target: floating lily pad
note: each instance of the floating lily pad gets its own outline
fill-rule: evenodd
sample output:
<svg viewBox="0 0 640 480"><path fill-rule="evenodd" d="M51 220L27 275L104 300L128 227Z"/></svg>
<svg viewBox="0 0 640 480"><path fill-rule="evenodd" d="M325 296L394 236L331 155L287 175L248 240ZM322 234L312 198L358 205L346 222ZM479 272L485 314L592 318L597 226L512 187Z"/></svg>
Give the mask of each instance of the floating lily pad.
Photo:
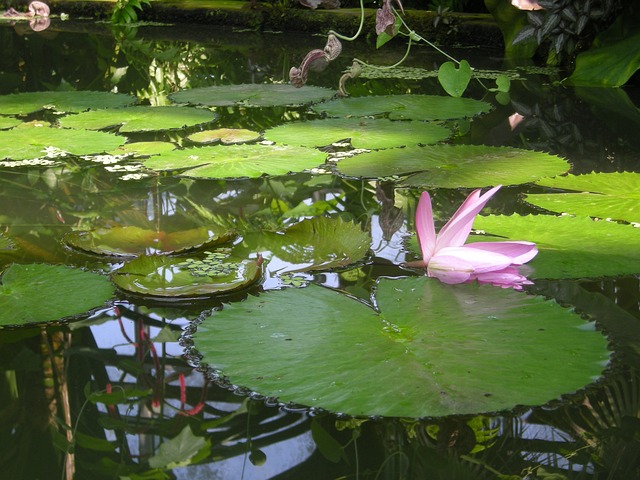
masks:
<svg viewBox="0 0 640 480"><path fill-rule="evenodd" d="M302 147L280 146L272 145L246 144L239 145L190 148L168 152L144 161L144 166L154 170L164 171L188 169L182 176L202 178L225 178L258 177L265 175L282 175L311 169L325 162L326 154L316 150Z"/></svg>
<svg viewBox="0 0 640 480"><path fill-rule="evenodd" d="M112 297L114 288L107 277L90 272L64 266L40 264L12 264L6 270L0 279L0 326L21 325L44 322L64 320L81 315L101 306Z"/></svg>
<svg viewBox="0 0 640 480"><path fill-rule="evenodd" d="M71 232L64 236L64 241L74 248L102 255L114 255L135 256L143 254L160 254L179 253L203 247L210 247L227 242L234 238L235 233L225 230L216 233L210 228L204 227L172 232L153 230L132 226L117 226L110 228L99 228L95 230Z"/></svg>
<svg viewBox="0 0 640 480"><path fill-rule="evenodd" d="M34 92L20 93L0 96L0 114L11 115L26 115L47 108L59 112L80 112L90 109L113 108L122 107L136 103L136 98L130 95L95 91L71 91L61 92L51 91L49 92Z"/></svg>
<svg viewBox="0 0 640 480"><path fill-rule="evenodd" d="M616 172L612 173L594 173L576 176L572 175L561 177L542 179L535 183L543 186L581 192L580 193L526 194L526 200L535 205L554 212L614 219L640 223L640 174L627 172Z"/></svg>
<svg viewBox="0 0 640 480"><path fill-rule="evenodd" d="M202 361L231 383L285 403L291 403L359 416L426 417L499 411L522 405L540 405L581 389L600 375L608 359L607 340L572 311L544 298L489 286L467 285L446 285L425 276L397 280L381 279L376 291L375 300L379 312L343 294L314 285L304 288L269 292L237 304L230 304L206 317L193 336L195 347L203 356Z"/></svg>
<svg viewBox="0 0 640 480"><path fill-rule="evenodd" d="M188 107L166 106L155 107L149 106L136 106L118 109L110 109L94 110L74 115L66 116L59 120L62 127L95 130L121 125L119 132L157 131L164 130L179 129L195 125L212 122L217 119L217 114L208 110Z"/></svg>
<svg viewBox="0 0 640 480"><path fill-rule="evenodd" d="M126 263L112 274L112 280L120 288L132 293L164 298L173 297L205 297L228 293L246 288L259 280L262 276L261 261L233 258L225 255L219 256L214 252L205 252L199 255L190 257L172 257L160 255L143 255Z"/></svg>
<svg viewBox="0 0 640 480"><path fill-rule="evenodd" d="M371 240L370 235L353 222L348 222L339 218L321 217L314 217L295 224L281 233L267 232L254 233L245 235L242 242L233 250L240 256L259 251L268 259L277 258L285 262L285 266L277 271L281 274L286 272L301 271L327 270L345 266L363 259L370 249Z"/></svg>
<svg viewBox="0 0 640 480"><path fill-rule="evenodd" d="M631 226L604 221L594 221L587 217L536 215L523 216L513 215L511 216L479 216L475 219L474 228L487 232L487 236L472 237L469 241L496 241L491 236L504 237L499 239L525 240L535 242L539 250L539 254L521 269L529 278L551 278L555 279L615 276L640 273L640 229Z"/></svg>
<svg viewBox="0 0 640 480"><path fill-rule="evenodd" d="M209 144L214 143L221 143L224 145L236 144L254 142L260 139L261 135L260 133L246 129L220 128L222 129L208 130L198 132L188 136L187 138L193 142Z"/></svg>
<svg viewBox="0 0 640 480"><path fill-rule="evenodd" d="M450 130L443 126L429 123L410 121L392 121L385 119L334 118L301 122L288 123L265 131L265 138L278 143L311 147L321 147L348 138L355 148L377 149L420 144L431 144L447 139L451 134Z"/></svg>
<svg viewBox="0 0 640 480"><path fill-rule="evenodd" d="M129 153L138 156L144 156L155 155L176 149L176 145L170 142L154 141L147 142L139 142L127 143L119 147L112 153L121 155Z"/></svg>
<svg viewBox="0 0 640 480"><path fill-rule="evenodd" d="M12 128L22 123L21 121L15 118L9 117L4 117L0 116L0 130L2 130Z"/></svg>
<svg viewBox="0 0 640 480"><path fill-rule="evenodd" d="M182 91L169 95L172 102L211 106L231 106L239 104L246 106L266 107L271 106L290 106L310 104L325 100L334 96L336 91L327 88L308 86L304 88L296 88L291 85L286 84L243 84L237 85L211 86Z"/></svg>
<svg viewBox="0 0 640 480"><path fill-rule="evenodd" d="M126 138L107 133L84 130L75 130L47 127L39 127L25 126L8 130L0 131L0 159L22 160L43 157L60 157L64 152L75 155L83 155L96 154L114 150L126 142Z"/></svg>
<svg viewBox="0 0 640 480"><path fill-rule="evenodd" d="M480 187L499 184L506 185L514 185L536 181L542 177L559 175L567 171L570 166L566 161L559 157L545 153L507 147L495 147L479 145L436 145L432 146L383 150L357 155L341 160L338 164L338 169L341 174L352 177L376 178L412 174L402 182L402 186L455 188L462 187Z"/></svg>
<svg viewBox="0 0 640 480"><path fill-rule="evenodd" d="M326 113L331 116L343 117L350 116L358 117L388 114L389 119L434 120L440 120L470 117L491 111L491 105L486 102L468 98L457 98L441 96L421 95L396 95L353 97L330 101L313 107L314 111Z"/></svg>

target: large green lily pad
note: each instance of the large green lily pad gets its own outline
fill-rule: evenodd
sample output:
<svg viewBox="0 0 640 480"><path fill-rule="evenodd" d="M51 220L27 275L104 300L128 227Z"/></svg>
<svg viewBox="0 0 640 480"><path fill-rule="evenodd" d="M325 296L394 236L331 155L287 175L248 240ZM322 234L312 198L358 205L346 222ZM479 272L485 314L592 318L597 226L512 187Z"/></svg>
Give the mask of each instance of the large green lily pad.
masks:
<svg viewBox="0 0 640 480"><path fill-rule="evenodd" d="M310 148L298 147L254 144L256 145L243 144L243 145L218 146L182 149L164 153L143 161L145 167L158 171L188 170L181 175L190 177L205 178L226 178L259 177L263 175L281 175L309 170L323 164L326 158L326 154Z"/></svg>
<svg viewBox="0 0 640 480"><path fill-rule="evenodd" d="M447 139L451 134L450 130L443 126L429 123L413 121L391 121L387 119L333 118L303 122L292 122L265 131L265 138L283 144L317 147L325 146L335 142L349 138L355 148L377 149L420 144L431 144Z"/></svg>
<svg viewBox="0 0 640 480"><path fill-rule="evenodd" d="M614 276L640 273L640 229L631 226L604 221L594 221L587 217L536 215L523 216L513 215L511 216L479 216L475 219L474 228L487 232L487 236L472 237L469 241L495 241L492 235L502 237L498 239L526 240L537 243L539 254L521 269L529 278L550 278L557 279Z"/></svg>
<svg viewBox="0 0 640 480"><path fill-rule="evenodd" d="M204 252L197 255L186 257L174 257L162 255L143 255L126 263L112 274L112 280L121 289L136 294L162 298L209 297L232 292L246 288L259 280L262 275L261 260L240 259L229 257L225 254L218 255L214 252Z"/></svg>
<svg viewBox="0 0 640 480"><path fill-rule="evenodd" d="M60 119L60 123L63 127L96 130L121 125L119 132L125 132L158 131L163 130L179 129L209 122L216 120L217 115L209 110L188 107L168 106L153 107L149 106L135 106L118 109L110 109L94 110L74 115L67 116Z"/></svg>
<svg viewBox="0 0 640 480"><path fill-rule="evenodd" d="M195 347L203 356L202 361L228 382L280 401L359 416L428 417L507 410L519 405L540 405L581 389L600 375L608 358L607 340L572 311L544 298L489 286L467 285L447 285L426 277L414 277L395 280L381 278L374 298L379 312L341 293L313 285L305 288L269 292L237 304L230 304L206 317L193 336Z"/></svg>
<svg viewBox="0 0 640 480"><path fill-rule="evenodd" d="M113 108L122 107L136 103L136 97L126 94L117 94L108 92L90 91L51 91L49 92L34 92L20 93L0 96L0 114L11 115L26 115L47 108L59 112L80 112L90 109Z"/></svg>
<svg viewBox="0 0 640 480"><path fill-rule="evenodd" d="M537 181L537 185L575 191L570 193L536 194L527 194L525 198L530 203L548 210L561 213L568 213L576 215L616 219L640 223L640 174L628 172L616 172L612 173L594 173L576 176L570 175L565 177L547 178Z"/></svg>
<svg viewBox="0 0 640 480"><path fill-rule="evenodd" d="M109 228L98 228L94 230L71 232L64 236L64 241L74 248L102 255L112 255L135 256L145 254L160 254L179 253L199 248L210 247L227 242L235 237L235 232L224 230L216 232L210 227L202 227L172 232L148 229L135 226L116 226Z"/></svg>
<svg viewBox="0 0 640 480"><path fill-rule="evenodd" d="M21 121L15 118L10 117L6 117L0 116L0 130L2 130L12 128L20 124L22 122Z"/></svg>
<svg viewBox="0 0 640 480"><path fill-rule="evenodd" d="M107 133L84 130L74 130L41 126L42 127L25 126L8 130L0 131L0 159L24 160L49 156L57 156L63 152L75 155L85 155L102 153L116 149L126 142L126 138Z"/></svg>
<svg viewBox="0 0 640 480"><path fill-rule="evenodd" d="M278 273L301 271L330 270L352 264L364 258L369 251L371 242L370 235L353 222L348 222L339 218L323 217L315 217L298 223L281 232L263 232L249 233L243 236L243 241L234 248L234 252L239 256L247 255L253 252L263 252L265 258L273 261L278 264ZM283 261L275 262L275 258Z"/></svg>
<svg viewBox="0 0 640 480"><path fill-rule="evenodd" d="M393 95L354 97L334 100L312 107L315 111L325 113L331 116L343 117L350 116L359 117L377 115L387 115L391 119L432 120L443 120L470 117L491 111L491 105L483 101L467 98L457 98L441 96L421 95Z"/></svg>
<svg viewBox="0 0 640 480"><path fill-rule="evenodd" d="M410 175L400 185L423 188L432 187L453 188L464 187L481 187L498 184L513 185L532 182L546 176L554 176L566 172L570 166L566 161L559 157L545 153L508 147L495 147L480 145L435 145L431 146L383 150L357 155L341 160L338 164L338 171L345 176L371 178Z"/></svg>
<svg viewBox="0 0 640 480"><path fill-rule="evenodd" d="M239 85L212 86L180 91L169 96L174 103L185 103L210 106L228 106L239 105L257 107L305 105L325 100L334 96L336 91L327 88L308 86L304 88L297 88L287 84L243 84Z"/></svg>
<svg viewBox="0 0 640 480"><path fill-rule="evenodd" d="M101 306L113 296L113 286L107 277L94 273L64 266L40 264L12 264L5 271L0 279L0 325L4 326L29 324L70 319Z"/></svg>

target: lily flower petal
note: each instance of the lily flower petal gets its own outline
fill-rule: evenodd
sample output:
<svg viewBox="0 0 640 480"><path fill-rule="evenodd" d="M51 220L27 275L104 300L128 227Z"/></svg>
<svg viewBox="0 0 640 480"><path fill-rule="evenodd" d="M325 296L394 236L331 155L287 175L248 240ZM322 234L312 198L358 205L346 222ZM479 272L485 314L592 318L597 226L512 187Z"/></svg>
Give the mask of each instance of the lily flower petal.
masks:
<svg viewBox="0 0 640 480"><path fill-rule="evenodd" d="M497 253L510 257L512 264L521 265L533 259L538 253L535 243L522 241L505 241L503 242L479 242L467 244L466 243L465 248L470 248Z"/></svg>
<svg viewBox="0 0 640 480"><path fill-rule="evenodd" d="M422 192L416 211L416 230L420 247L424 262L428 263L435 251L436 239L436 235L433 217L431 200L428 192Z"/></svg>
<svg viewBox="0 0 640 480"><path fill-rule="evenodd" d="M511 265L512 261L511 257L498 253L462 246L464 247L446 247L439 250L429 263L429 267L434 269L433 264L442 265L441 257L454 257L463 261L467 264L472 266L472 272L476 273L480 273L498 270L505 268Z"/></svg>
<svg viewBox="0 0 640 480"><path fill-rule="evenodd" d="M476 216L484 207L490 199L502 186L498 185L481 196L479 189L472 192L440 231L436 243L436 250L445 246L459 246L463 245L471 231L474 220Z"/></svg>
<svg viewBox="0 0 640 480"><path fill-rule="evenodd" d="M455 256L441 255L432 259L427 268L427 274L431 277L437 278L444 283L451 284L456 284L463 283L471 279L474 271L473 265Z"/></svg>
<svg viewBox="0 0 640 480"><path fill-rule="evenodd" d="M518 273L517 269L513 267L509 267L499 271L489 272L476 275L475 278L479 283L489 284L505 288L513 288L517 290L522 290L522 285L529 285L534 284L524 276Z"/></svg>

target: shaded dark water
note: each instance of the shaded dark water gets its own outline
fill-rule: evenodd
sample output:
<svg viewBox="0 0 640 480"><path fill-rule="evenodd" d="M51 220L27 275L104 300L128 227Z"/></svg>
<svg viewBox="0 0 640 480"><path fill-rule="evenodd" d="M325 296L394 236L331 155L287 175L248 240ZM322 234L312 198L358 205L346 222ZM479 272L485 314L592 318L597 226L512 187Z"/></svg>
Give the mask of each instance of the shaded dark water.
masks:
<svg viewBox="0 0 640 480"><path fill-rule="evenodd" d="M637 275L594 282L537 282L532 290L591 315L618 340L617 353L607 378L579 395L549 407L517 410L507 414L425 420L373 419L364 421L285 410L217 387L189 363L177 338L205 308L218 307L219 302L164 306L122 295L109 307L82 321L60 326L0 331L0 464L4 478L178 478L183 479L478 478L542 478L553 471L563 478L640 478L640 390L638 366L640 288ZM77 165L64 168L0 169L0 226L19 246L17 253L0 257L1 262L69 264L108 271L119 265L69 250L59 240L64 233L99 219L120 222L144 221L174 227L192 222L203 210L234 215L262 209L281 197L293 206L325 191L344 193L343 207L353 220L372 226L374 257L353 276L338 271L313 275L313 281L365 298L378 276L403 274L394 265L412 212L400 211L405 223L399 225L384 213L374 186L336 177L318 193L307 175L236 181L157 178L124 183L100 166ZM162 26L113 31L105 24L57 22L41 33L1 26L0 93L74 89L128 92L153 105L167 104L167 95L179 89L210 85L286 81L288 71L311 49L323 46L323 38L270 33L234 32L211 28ZM468 133L454 138L454 142L506 145L546 151L569 158L574 173L640 171L640 115L622 91L570 90L551 86L560 74L541 74L522 68L524 80L512 83L511 102L472 122ZM309 114L303 109L274 108L249 111L237 108L220 111L220 125L260 130ZM383 65L395 62L403 52L361 44L345 47L345 55L325 71L310 78L312 84L333 87L354 55ZM358 79L348 86L349 93L442 93L434 80ZM505 67L498 51L464 50L457 53L479 68L498 69ZM528 213L515 188L496 197L496 209ZM409 62L421 66L432 66L441 60L426 49L414 52ZM444 196L451 209L464 198L464 193L450 192ZM515 130L509 126L509 117L517 112L525 118ZM175 139L176 133L145 135L157 139ZM470 95L481 98L485 92L473 86ZM241 300L246 293L223 300ZM111 391L111 398L96 396Z"/></svg>

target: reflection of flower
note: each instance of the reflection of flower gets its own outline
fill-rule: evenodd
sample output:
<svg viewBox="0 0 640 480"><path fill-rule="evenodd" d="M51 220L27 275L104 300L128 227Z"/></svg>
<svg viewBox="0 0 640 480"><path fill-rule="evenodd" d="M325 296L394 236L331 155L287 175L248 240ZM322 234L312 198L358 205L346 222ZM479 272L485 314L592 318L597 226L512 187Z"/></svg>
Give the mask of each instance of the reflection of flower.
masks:
<svg viewBox="0 0 640 480"><path fill-rule="evenodd" d="M472 192L436 236L430 196L427 192L423 192L419 201L416 214L416 228L423 259L418 262L412 262L408 265L426 267L428 275L437 278L445 283L453 284L476 280L481 283L488 283L505 288L511 287L520 291L524 285L533 283L518 273L516 266L529 262L538 252L534 243L519 241L491 242L481 242L464 245L472 227L475 217L500 187L498 186L481 195L479 189Z"/></svg>

